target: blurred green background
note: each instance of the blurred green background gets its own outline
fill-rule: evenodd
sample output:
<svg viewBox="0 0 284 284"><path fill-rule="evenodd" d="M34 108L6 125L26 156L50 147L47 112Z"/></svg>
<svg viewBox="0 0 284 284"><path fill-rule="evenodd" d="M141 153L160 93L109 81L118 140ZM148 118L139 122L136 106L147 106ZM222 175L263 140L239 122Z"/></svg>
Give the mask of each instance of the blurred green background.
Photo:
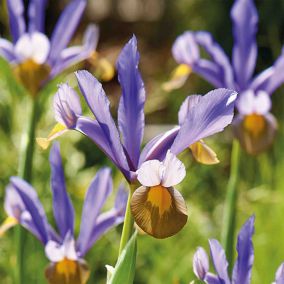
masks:
<svg viewBox="0 0 284 284"><path fill-rule="evenodd" d="M230 56L233 43L229 13L233 1L217 0L89 0L88 7L73 42L79 42L86 25L91 22L99 24L100 28L99 52L114 63L120 49L133 33L137 36L141 58L140 67L147 91L146 122L150 125L168 125L177 123L177 112L180 105L187 95L197 93L203 94L213 88L196 75L192 75L183 88L169 93L163 92L162 85L169 77L172 70L176 65L171 55L171 46L177 35L188 29L210 31ZM140 235L138 239L138 256L135 283L164 284L188 283L195 278L192 271L192 257L197 246L203 246L208 250L207 238L220 238L226 185L229 173L232 136L230 126L224 132L206 140L219 156L220 164L213 166L200 165L193 161L190 152L184 152L181 156L187 167L187 177L179 187L188 204L189 212L189 221L183 230L176 236L163 240L157 240L150 237ZM256 232L254 237L255 257L252 283L269 283L273 281L276 269L284 259L284 228L283 224L284 204L284 89L280 88L273 96L273 113L279 121L279 129L276 141L270 150L256 157L249 156L242 151L241 155L240 178L238 185L239 196L238 209L238 229L251 214L256 214ZM1 60L0 69L0 201L3 205L5 189L10 176L17 174L18 158L22 131L25 127L28 109L28 99L21 88L17 87L5 63ZM103 165L108 165L113 168L115 190L123 178L92 142L78 133L70 132L60 139L68 189L77 211L76 226L78 232L84 193L97 169ZM260 71L270 66L281 52L281 47L284 40L284 0L279 0L256 1L260 19L258 36L259 52L256 71ZM90 283L105 283L106 273L105 264L114 265L118 253L120 226L98 241L86 257L92 271ZM48 151L41 151L37 145L35 156L33 185L37 190L52 223L51 196L49 184L50 170L48 160ZM42 248L33 236L29 235L25 243L28 283L45 283L43 272L48 263ZM14 232L13 228L0 241L0 283L6 284L13 283L12 275L16 264L16 258ZM46 136L55 123L52 111L52 98L56 88L54 84L42 94L44 103L36 136ZM54 1L49 1L46 24L48 33L52 31L56 20L68 1ZM120 89L116 77L103 85L111 101L114 116L120 94ZM10 38L4 0L2 0L0 10L0 29L2 37ZM57 81L68 81L75 87L74 77L71 70ZM155 134L151 127L146 130L147 139ZM0 220L4 220L6 216L2 205L0 211ZM89 68L91 64L83 63L78 68ZM154 132L163 131L156 126Z"/></svg>

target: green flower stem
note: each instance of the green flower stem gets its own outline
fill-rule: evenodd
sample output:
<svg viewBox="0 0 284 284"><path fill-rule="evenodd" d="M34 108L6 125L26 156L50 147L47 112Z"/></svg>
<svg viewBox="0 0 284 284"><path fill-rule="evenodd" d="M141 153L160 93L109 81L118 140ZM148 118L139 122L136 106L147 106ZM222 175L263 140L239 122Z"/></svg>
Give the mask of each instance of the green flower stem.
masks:
<svg viewBox="0 0 284 284"><path fill-rule="evenodd" d="M21 149L19 165L18 175L24 179L28 182L31 182L32 176L32 169L33 157L35 142L35 132L38 116L38 100L35 98L31 100L31 109L29 113L29 117L28 126L26 130L23 134L21 143Z"/></svg>
<svg viewBox="0 0 284 284"><path fill-rule="evenodd" d="M130 206L132 195L136 187L136 185L134 184L130 184L130 191L128 197L127 205L126 209L125 216L122 233L120 243L119 252L119 256L134 232L133 228L134 224L134 220L131 213L131 209Z"/></svg>
<svg viewBox="0 0 284 284"><path fill-rule="evenodd" d="M27 128L24 132L22 137L21 146L20 159L19 163L18 176L19 176L28 182L31 182L32 176L33 155L34 151L35 141L35 132L38 116L38 102L36 98L32 98L31 101L31 108L28 114L28 123ZM24 267L25 261L25 249L26 233L22 227L18 226L16 229L15 236L17 248L17 269L15 269L16 277L16 284L25 284L25 271Z"/></svg>
<svg viewBox="0 0 284 284"><path fill-rule="evenodd" d="M231 272L234 255L234 245L235 233L236 219L237 193L237 185L239 165L240 155L240 146L238 141L234 140L232 145L231 162L230 177L227 186L227 192L225 204L224 219L223 229L222 234L222 242L225 249L226 254L229 265L229 269Z"/></svg>

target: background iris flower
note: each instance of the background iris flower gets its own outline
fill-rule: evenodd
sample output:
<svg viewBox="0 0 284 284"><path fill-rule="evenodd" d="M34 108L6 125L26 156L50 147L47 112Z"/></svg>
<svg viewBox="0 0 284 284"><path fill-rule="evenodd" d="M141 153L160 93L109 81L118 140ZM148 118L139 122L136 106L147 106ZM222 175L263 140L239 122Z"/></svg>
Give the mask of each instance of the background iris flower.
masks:
<svg viewBox="0 0 284 284"><path fill-rule="evenodd" d="M226 259L225 252L219 242L215 239L209 240L211 258L217 275L215 275L209 272L209 262L207 254L203 248L199 247L196 252L193 259L193 269L196 276L201 280L209 284L247 284L251 283L251 272L254 260L254 250L252 240L252 236L254 232L254 223L255 217L251 216L240 230L238 237L237 248L238 256L233 269L232 278L229 277L228 272L228 263ZM282 263L276 272L275 281L276 284L284 284L284 263Z"/></svg>
<svg viewBox="0 0 284 284"><path fill-rule="evenodd" d="M99 81L87 71L77 71L76 75L79 87L88 105L96 119L92 119L82 116L81 111L80 100L76 92L67 84L62 84L54 98L54 105L55 117L59 124L57 124L47 139L39 138L38 141L43 147L47 147L49 142L63 133L68 129L74 129L86 135L96 143L122 172L128 181L137 188L137 171L145 161L154 160L162 161L165 157L168 150L177 155L190 146L204 138L221 131L232 121L233 116L234 104L237 94L232 91L224 89L215 90L204 96L191 96L186 99L179 112L179 125L168 131L159 135L148 142L142 151L140 150L145 126L144 118L145 90L138 67L139 57L136 38L134 36L125 46L119 56L117 64L118 78L122 88L122 93L118 110L118 130L109 110L109 102ZM147 230L150 221L157 222L145 215L144 220L147 224L142 228L155 237L168 237L178 230L169 227L166 217L159 220L161 227L168 228L162 235L152 230ZM163 206L163 198L159 197L151 208ZM138 216L140 212L135 212L134 217Z"/></svg>
<svg viewBox="0 0 284 284"><path fill-rule="evenodd" d="M127 194L123 186L120 187L116 198L114 207L105 213L100 212L106 200L112 192L112 181L110 169L106 168L99 170L91 183L86 195L82 212L80 232L76 242L74 235L74 209L66 189L59 147L59 144L54 144L50 153L51 177L51 188L53 195L53 211L59 234L54 230L48 222L43 207L38 198L36 191L25 181L17 177L12 177L6 190L5 209L8 215L14 219L39 239L44 246L46 255L51 262L50 266L46 269L46 277L50 283L86 283L89 275L87 264L84 262L83 258L87 252L99 238L111 228L116 225L122 222L124 218Z"/></svg>
<svg viewBox="0 0 284 284"><path fill-rule="evenodd" d="M30 0L27 13L29 21L25 23L25 9L23 0L7 0L7 4L9 15L11 33L13 42L0 38L0 55L10 62L14 69L16 75L24 86L30 91L32 95L36 95L42 85L72 65L90 57L95 50L98 39L98 28L92 24L88 27L85 33L82 46L67 47L79 23L87 3L87 0L73 0L65 9L62 13L49 40L44 31L45 12L47 0Z"/></svg>
<svg viewBox="0 0 284 284"><path fill-rule="evenodd" d="M234 46L232 52L232 57L231 61L218 43L216 43L211 34L205 31L188 31L177 38L173 46L172 51L174 57L177 62L181 64L173 75L173 80L165 85L169 89L177 87L183 84L190 73L194 72L198 74L217 88L222 87L233 89L239 93L239 101L242 97L242 103L236 104L240 114L234 125L236 134L242 145L248 153L256 154L264 150L272 143L277 126L275 118L269 113L270 107L270 96L284 81L284 57L282 53L272 67L265 70L253 78L257 56L257 48L256 37L258 17L253 0L236 0L231 11L231 17L233 25ZM249 112L245 105L248 104L264 104L265 113L256 111L253 107ZM201 56L200 49L204 50L209 58L204 58ZM265 96L265 102L260 100ZM248 99L247 93L251 94ZM248 119L250 123L246 123Z"/></svg>

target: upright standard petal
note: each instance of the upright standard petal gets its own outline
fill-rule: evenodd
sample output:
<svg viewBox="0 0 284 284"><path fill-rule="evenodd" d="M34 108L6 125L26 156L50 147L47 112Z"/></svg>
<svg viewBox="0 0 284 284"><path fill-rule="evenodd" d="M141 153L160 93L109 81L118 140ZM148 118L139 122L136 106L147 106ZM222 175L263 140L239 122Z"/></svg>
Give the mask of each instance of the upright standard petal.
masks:
<svg viewBox="0 0 284 284"><path fill-rule="evenodd" d="M71 129L75 127L77 122L78 117L80 116L82 112L81 108L80 99L78 95L75 90L71 88L68 84L62 84L55 95L53 101L53 106L54 110L55 118L57 121L59 123L66 126L67 128Z"/></svg>
<svg viewBox="0 0 284 284"><path fill-rule="evenodd" d="M49 161L50 159L51 173L51 186L53 197L53 211L57 226L60 232L61 237L64 239L68 232L73 235L74 229L74 209L72 203L68 194L67 193L65 183L64 173L61 160L59 144L55 142L50 151L50 156Z"/></svg>
<svg viewBox="0 0 284 284"><path fill-rule="evenodd" d="M222 247L218 241L214 239L210 240L209 239L210 251L212 260L215 270L218 275L219 278L223 280L221 281L225 284L230 284L230 280L228 274L228 263L226 258L224 249ZM239 282L237 283L241 283L243 282Z"/></svg>
<svg viewBox="0 0 284 284"><path fill-rule="evenodd" d="M107 198L112 190L112 183L111 172L109 168L105 168L98 171L87 192L82 213L81 222L80 233L77 242L77 247L81 255L85 254L89 246L89 242L91 238L92 233L95 229L97 218Z"/></svg>
<svg viewBox="0 0 284 284"><path fill-rule="evenodd" d="M53 67L50 74L50 78L54 78L55 76L59 74L73 65L82 61L89 58L91 55L95 50L98 42L99 34L99 29L96 25L92 24L90 24L87 28L87 29L84 35L83 41L83 45L81 46L74 46L67 48L66 48L62 51L60 55L60 59L56 61L55 65Z"/></svg>
<svg viewBox="0 0 284 284"><path fill-rule="evenodd" d="M140 167L136 172L138 181L143 185L148 187L153 186L159 185L161 183L162 179L162 173L163 167L162 163L158 160L151 160L143 163Z"/></svg>
<svg viewBox="0 0 284 284"><path fill-rule="evenodd" d="M51 39L51 51L49 55L48 61L50 65L53 65L60 56L60 54L64 48L68 45L78 25L86 6L87 0L73 0L64 10L60 17L52 34Z"/></svg>
<svg viewBox="0 0 284 284"><path fill-rule="evenodd" d="M272 105L270 97L266 92L262 91L255 92L252 90L247 90L247 91L240 93L239 97L236 103L236 105L240 114L244 115L248 115L255 114L263 115L267 114L270 110Z"/></svg>
<svg viewBox="0 0 284 284"><path fill-rule="evenodd" d="M36 31L40 32L44 32L45 18L45 12L47 1L48 0L31 0L28 8L29 24L29 32L31 33Z"/></svg>
<svg viewBox="0 0 284 284"><path fill-rule="evenodd" d="M193 32L185 32L177 38L173 46L172 51L174 57L176 61L180 64L186 64L192 68L194 72L195 72L204 78L216 87L220 87L224 86L223 83L223 78L220 73L219 66L215 62L205 59L200 58L199 47Z"/></svg>
<svg viewBox="0 0 284 284"><path fill-rule="evenodd" d="M15 189L21 199L22 204L24 204L25 208L29 215L39 238L43 244L46 244L49 238L48 231L48 224L47 219L42 206L39 200L35 191L28 183L21 179L17 177L11 177L10 182L11 186ZM23 216L20 217L23 218Z"/></svg>
<svg viewBox="0 0 284 284"><path fill-rule="evenodd" d="M238 284L240 283L245 284L249 284L251 281L251 271L254 259L254 252L252 240L252 236L254 233L254 225L255 217L251 216L243 226L239 232L237 245L238 257L233 269L232 280L232 284Z"/></svg>
<svg viewBox="0 0 284 284"><path fill-rule="evenodd" d="M108 145L112 152L112 156L114 159L116 164L120 169L129 170L129 168L124 151L120 141L120 137L116 126L111 115L109 108L110 103L101 85L96 78L92 76L89 72L85 71L77 71L76 75L80 89L89 107L95 116L104 135Z"/></svg>
<svg viewBox="0 0 284 284"><path fill-rule="evenodd" d="M203 248L201 247L199 247L195 253L193 259L193 268L194 274L199 278L197 279L204 280L205 278L205 277L209 270L209 262L207 254Z"/></svg>
<svg viewBox="0 0 284 284"><path fill-rule="evenodd" d="M210 57L214 64L218 67L219 71L219 77L220 77L223 84L222 87L231 88L229 89L234 89L234 79L232 67L229 59L220 45L216 42L215 41L210 33L204 31L200 31L195 33L195 38L197 43L206 50L207 53Z"/></svg>
<svg viewBox="0 0 284 284"><path fill-rule="evenodd" d="M199 102L192 106L189 104L187 117L182 125L176 138L171 148L173 154L177 155L189 146L203 138L207 137L223 130L232 121L234 112L234 106L237 95L237 93L226 89L217 89L210 92L204 96L200 96Z"/></svg>
<svg viewBox="0 0 284 284"><path fill-rule="evenodd" d="M49 40L46 35L38 32L34 32L32 33L26 33L22 35L16 43L15 48L15 52L19 58L20 61L24 62L30 59L34 61L34 63L39 64L39 65L44 64L48 56L50 49L50 45Z"/></svg>
<svg viewBox="0 0 284 284"><path fill-rule="evenodd" d="M133 170L137 169L138 163L139 162L140 148L143 136L144 128L144 113L145 93L144 84L138 69L139 57L139 53L137 50L137 41L134 35L131 40L127 43L120 54L117 62L118 78L120 84L122 88L122 94L119 105L118 112L118 125L123 138L123 144L133 165Z"/></svg>
<svg viewBox="0 0 284 284"><path fill-rule="evenodd" d="M25 33L26 29L25 21L24 16L24 4L22 0L7 0L7 4L9 15L10 28L14 43L18 40L21 35Z"/></svg>
<svg viewBox="0 0 284 284"><path fill-rule="evenodd" d="M186 172L184 164L173 154L172 154L170 150L168 150L165 160L163 161L162 176L161 185L165 187L170 187L174 186L178 184L185 178L186 174Z"/></svg>
<svg viewBox="0 0 284 284"><path fill-rule="evenodd" d="M257 53L256 35L257 29L258 17L256 9L254 5L253 0L236 0L234 5L231 11L231 16L233 24L234 45L232 57L232 62L235 73L235 78L237 82L240 89L245 89L248 85L250 83L251 77L254 71L256 61Z"/></svg>

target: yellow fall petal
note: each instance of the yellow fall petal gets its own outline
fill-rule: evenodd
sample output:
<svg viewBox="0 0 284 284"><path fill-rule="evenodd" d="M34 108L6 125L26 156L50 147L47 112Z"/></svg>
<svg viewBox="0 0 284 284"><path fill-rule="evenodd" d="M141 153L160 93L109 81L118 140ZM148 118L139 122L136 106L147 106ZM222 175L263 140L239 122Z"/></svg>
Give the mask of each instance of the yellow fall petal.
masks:
<svg viewBox="0 0 284 284"><path fill-rule="evenodd" d="M0 227L0 237L4 237L2 236L11 228L18 224L18 220L15 218L10 216L6 218L6 219Z"/></svg>
<svg viewBox="0 0 284 284"><path fill-rule="evenodd" d="M273 115L269 114L264 116L256 114L252 114L244 117L241 119L236 121L233 125L234 136L235 135L246 152L252 155L256 155L264 151L269 148L272 144L275 138L277 128L277 124L276 120Z"/></svg>
<svg viewBox="0 0 284 284"><path fill-rule="evenodd" d="M36 141L39 146L44 150L46 150L49 146L52 140L53 140L61 135L67 131L67 128L63 124L57 123L54 127L49 134L47 138L42 138L40 137L36 138Z"/></svg>
<svg viewBox="0 0 284 284"><path fill-rule="evenodd" d="M193 144L189 147L191 149L192 153L193 156L196 161L203 164L210 165L216 164L220 162L218 158L216 153L202 140L199 141Z"/></svg>
<svg viewBox="0 0 284 284"><path fill-rule="evenodd" d="M253 115L249 115L245 116L243 123L244 128L251 133L255 137L259 135L265 130L266 124L264 116L256 114L251 114Z"/></svg>
<svg viewBox="0 0 284 284"><path fill-rule="evenodd" d="M184 64L181 64L173 70L170 80L163 84L163 89L168 92L172 90L177 89L183 86L190 74L191 74L192 70L188 65Z"/></svg>
<svg viewBox="0 0 284 284"><path fill-rule="evenodd" d="M173 188L166 188L162 186L156 186L148 188L141 185L133 194L131 202L131 211L134 217L136 223L143 231L152 236L160 239L169 237L177 233L183 228L187 221L187 210L185 202L183 198L179 192Z"/></svg>
<svg viewBox="0 0 284 284"><path fill-rule="evenodd" d="M38 92L41 87L42 83L47 79L48 79L50 72L50 68L51 67L46 64L39 64L32 60L33 59L29 59L15 66L14 71L14 73L16 77L19 81L29 92L32 96L35 96Z"/></svg>
<svg viewBox="0 0 284 284"><path fill-rule="evenodd" d="M81 260L79 261L75 261L67 259L65 259L61 261L56 263L52 263L46 268L45 272L46 280L47 278L49 284L83 284L87 283L88 279L89 279L90 273L88 266L85 262Z"/></svg>

